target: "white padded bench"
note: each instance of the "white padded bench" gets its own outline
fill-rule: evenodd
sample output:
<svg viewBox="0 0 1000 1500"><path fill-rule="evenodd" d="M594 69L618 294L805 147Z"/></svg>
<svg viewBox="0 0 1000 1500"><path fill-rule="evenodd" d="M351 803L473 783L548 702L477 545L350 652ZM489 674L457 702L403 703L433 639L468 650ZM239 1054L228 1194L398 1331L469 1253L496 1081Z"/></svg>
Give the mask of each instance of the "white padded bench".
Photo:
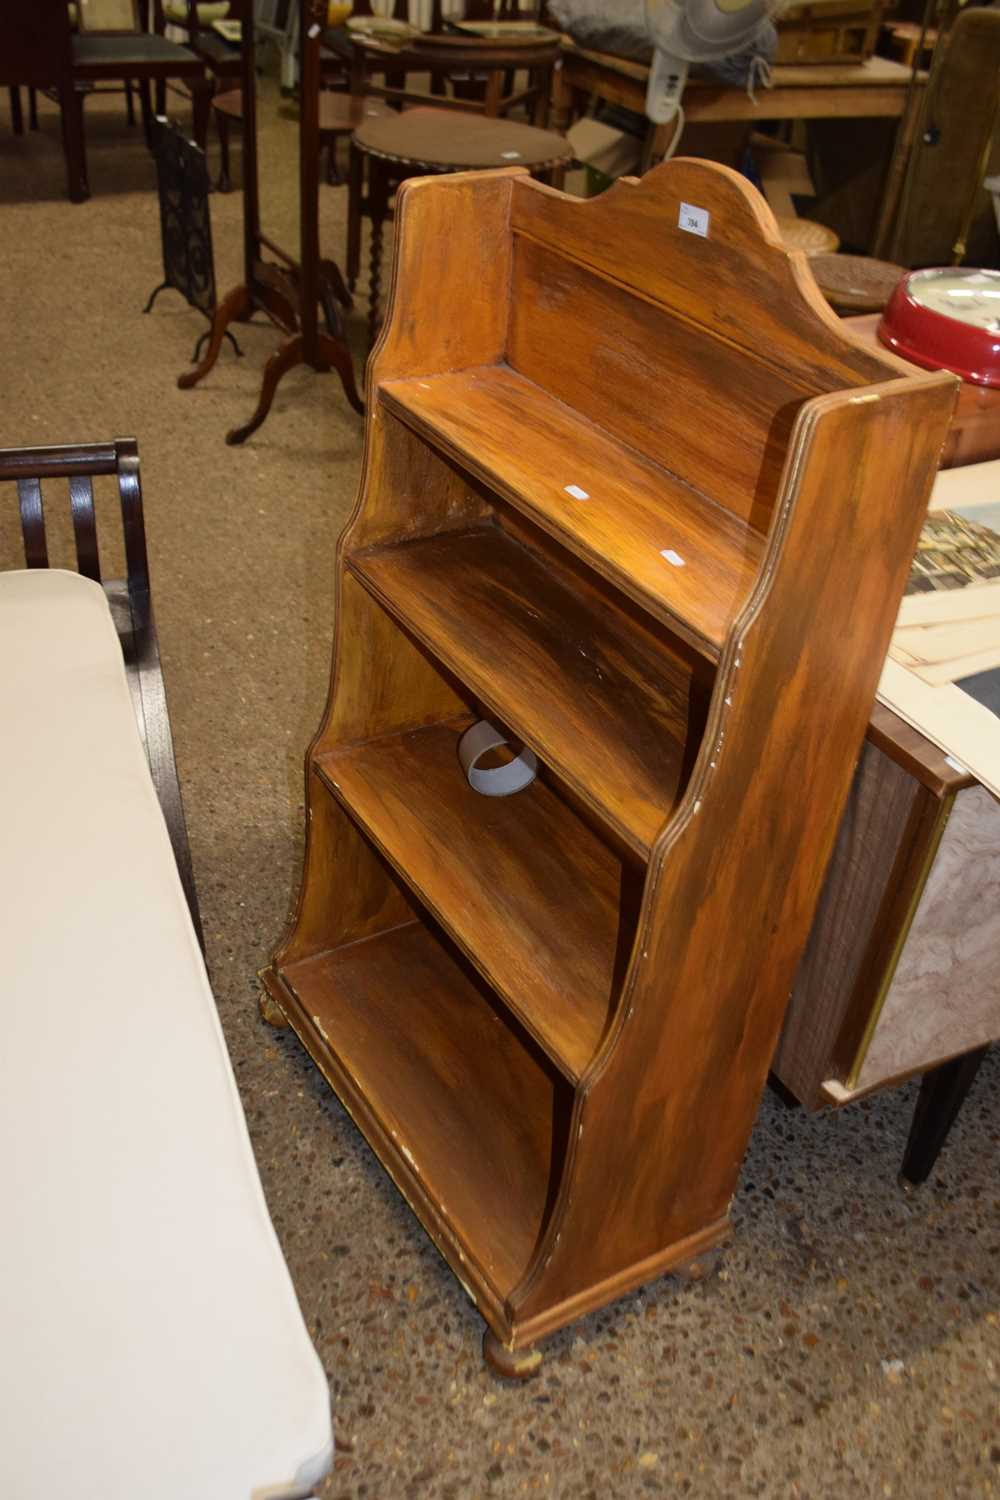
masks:
<svg viewBox="0 0 1000 1500"><path fill-rule="evenodd" d="M0 574L0 932L6 977L0 1065L0 1197L4 1220L0 1283L0 1497L19 1500L268 1500L309 1495L331 1467L332 1439L328 1383L308 1336L266 1207L213 999L134 718L121 650L102 587L73 573L34 569Z"/></svg>

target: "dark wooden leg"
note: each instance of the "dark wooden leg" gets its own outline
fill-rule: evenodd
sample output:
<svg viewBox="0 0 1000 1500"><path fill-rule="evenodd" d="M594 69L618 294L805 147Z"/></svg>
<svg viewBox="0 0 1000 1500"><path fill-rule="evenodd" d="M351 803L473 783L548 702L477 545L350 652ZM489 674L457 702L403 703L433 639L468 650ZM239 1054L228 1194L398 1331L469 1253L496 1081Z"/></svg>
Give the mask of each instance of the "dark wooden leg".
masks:
<svg viewBox="0 0 1000 1500"><path fill-rule="evenodd" d="M29 128L37 132L39 128L37 105L37 90L33 87L29 87L28 91L29 111Z"/></svg>
<svg viewBox="0 0 1000 1500"><path fill-rule="evenodd" d="M84 202L90 197L86 160L83 108L83 95L71 82L62 90L60 101L64 152L67 170L69 199L74 202Z"/></svg>
<svg viewBox="0 0 1000 1500"><path fill-rule="evenodd" d="M213 88L210 79L197 82L192 80L191 87L193 121L192 125L194 140L203 151L207 151L207 138Z"/></svg>
<svg viewBox="0 0 1000 1500"><path fill-rule="evenodd" d="M982 1047L950 1061L923 1076L900 1175L900 1185L907 1189L918 1186L927 1180L988 1049Z"/></svg>
<svg viewBox="0 0 1000 1500"><path fill-rule="evenodd" d="M543 1353L534 1347L512 1350L503 1345L491 1329L486 1329L483 1339L483 1359L495 1372L508 1379L523 1381L534 1377L538 1372L543 1360Z"/></svg>
<svg viewBox="0 0 1000 1500"><path fill-rule="evenodd" d="M218 306L213 318L208 348L205 357L196 368L181 375L177 382L179 389L190 389L210 371L217 360L228 325L246 315L252 307L250 293L247 287L241 285L229 293Z"/></svg>
<svg viewBox="0 0 1000 1500"><path fill-rule="evenodd" d="M229 119L220 111L216 111L215 115L220 146L220 173L217 183L218 191L226 193L230 192L232 187L230 171L229 130Z"/></svg>
<svg viewBox="0 0 1000 1500"><path fill-rule="evenodd" d="M364 156L351 141L349 163L349 187L346 266L347 283L352 293L355 288L360 266L362 204L364 185Z"/></svg>
<svg viewBox="0 0 1000 1500"><path fill-rule="evenodd" d="M303 362L303 337L297 334L282 345L269 359L265 367L261 391L257 407L249 422L242 426L232 429L226 436L226 444L232 446L240 444L262 425L270 410L277 387L284 374Z"/></svg>
<svg viewBox="0 0 1000 1500"><path fill-rule="evenodd" d="M154 116L151 91L149 80L141 80L139 84L140 111L145 140L148 148L152 151L153 139L153 126Z"/></svg>
<svg viewBox="0 0 1000 1500"><path fill-rule="evenodd" d="M20 91L19 87L13 86L9 88L10 109L13 134L17 137L24 134L24 125Z"/></svg>
<svg viewBox="0 0 1000 1500"><path fill-rule="evenodd" d="M364 406L356 389L353 364L350 353L343 341L320 332L317 336L317 347L320 358L340 375L345 395L352 408L360 414L364 415Z"/></svg>
<svg viewBox="0 0 1000 1500"><path fill-rule="evenodd" d="M130 127L135 127L136 121L133 92L133 85L130 80L126 80L124 84L124 88L126 99L127 122Z"/></svg>
<svg viewBox="0 0 1000 1500"><path fill-rule="evenodd" d="M155 114L162 116L166 114L166 79L157 79L155 86Z"/></svg>

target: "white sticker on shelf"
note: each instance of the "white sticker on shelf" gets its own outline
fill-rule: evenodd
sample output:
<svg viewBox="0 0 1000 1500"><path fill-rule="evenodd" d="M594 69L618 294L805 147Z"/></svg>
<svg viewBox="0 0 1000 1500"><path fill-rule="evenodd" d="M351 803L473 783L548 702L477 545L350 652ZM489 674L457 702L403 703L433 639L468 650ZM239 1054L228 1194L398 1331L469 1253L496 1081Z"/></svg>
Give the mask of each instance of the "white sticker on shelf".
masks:
<svg viewBox="0 0 1000 1500"><path fill-rule="evenodd" d="M684 560L677 552L672 549L663 549L659 554L675 567L682 567L686 565Z"/></svg>
<svg viewBox="0 0 1000 1500"><path fill-rule="evenodd" d="M590 498L588 492L573 483L564 487L565 492L574 498L582 501Z"/></svg>
<svg viewBox="0 0 1000 1500"><path fill-rule="evenodd" d="M520 159L522 154L519 151L514 150L501 153L501 158L507 160Z"/></svg>
<svg viewBox="0 0 1000 1500"><path fill-rule="evenodd" d="M678 225L682 230L707 238L709 234L710 216L709 211L682 201L679 206Z"/></svg>

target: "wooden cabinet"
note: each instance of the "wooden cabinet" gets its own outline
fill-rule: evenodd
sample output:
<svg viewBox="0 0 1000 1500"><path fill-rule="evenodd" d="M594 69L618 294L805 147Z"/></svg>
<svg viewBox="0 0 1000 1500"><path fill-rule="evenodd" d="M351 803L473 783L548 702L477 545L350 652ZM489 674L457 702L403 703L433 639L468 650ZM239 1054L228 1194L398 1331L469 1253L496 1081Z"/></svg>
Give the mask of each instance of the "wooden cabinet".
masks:
<svg viewBox="0 0 1000 1500"><path fill-rule="evenodd" d="M727 1210L851 778L955 393L950 375L919 376L845 337L798 257L785 253L765 203L736 173L703 162L676 161L585 203L508 171L409 181L400 190L390 314L369 366L366 454L358 504L340 542L331 699L307 759L308 849L298 909L266 975L265 1015L291 1022L488 1322L488 1355L514 1374L531 1369L534 1340L664 1271L688 1264L727 1234ZM466 783L455 754L461 730L484 715L535 750L541 771L531 788L505 799L483 798Z"/></svg>

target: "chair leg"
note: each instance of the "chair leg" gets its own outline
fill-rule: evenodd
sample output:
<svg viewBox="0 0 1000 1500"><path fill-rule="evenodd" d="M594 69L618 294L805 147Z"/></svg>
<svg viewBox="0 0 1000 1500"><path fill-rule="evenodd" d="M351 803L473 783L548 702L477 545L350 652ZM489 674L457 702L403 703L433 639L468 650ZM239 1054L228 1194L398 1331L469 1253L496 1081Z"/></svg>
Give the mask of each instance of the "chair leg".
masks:
<svg viewBox="0 0 1000 1500"><path fill-rule="evenodd" d="M927 1180L988 1049L982 1047L950 1061L923 1076L900 1175L902 1187L918 1186Z"/></svg>
<svg viewBox="0 0 1000 1500"><path fill-rule="evenodd" d="M11 119L13 133L16 137L24 134L24 124L19 86L10 86L9 92Z"/></svg>
<svg viewBox="0 0 1000 1500"><path fill-rule="evenodd" d="M64 154L66 163L68 183L68 196L72 202L84 202L90 197L86 158L83 105L84 101L83 93L71 81L61 92L60 99Z"/></svg>
<svg viewBox="0 0 1000 1500"><path fill-rule="evenodd" d="M124 87L126 102L127 122L130 127L135 128L136 121L133 92L133 84L131 80L125 80Z"/></svg>
<svg viewBox="0 0 1000 1500"><path fill-rule="evenodd" d="M29 109L29 126L31 130L37 131L39 127L37 105L37 90L33 87L29 87L28 91Z"/></svg>
<svg viewBox="0 0 1000 1500"><path fill-rule="evenodd" d="M230 160L229 139L230 135L229 120L221 111L217 110L215 116L220 147L220 172L217 183L217 187L220 192L227 193L231 191L232 187L230 171Z"/></svg>
<svg viewBox="0 0 1000 1500"><path fill-rule="evenodd" d="M206 78L196 83L193 79L191 85L192 110L193 116L192 126L194 139L203 152L207 150L208 129L213 93L213 86L210 79Z"/></svg>
<svg viewBox="0 0 1000 1500"><path fill-rule="evenodd" d="M160 116L166 115L166 80L161 78L156 80L155 89L155 113Z"/></svg>
<svg viewBox="0 0 1000 1500"><path fill-rule="evenodd" d="M140 114L145 138L148 147L152 151L152 128L154 116L152 96L149 80L143 79L138 82L138 89L140 105Z"/></svg>

